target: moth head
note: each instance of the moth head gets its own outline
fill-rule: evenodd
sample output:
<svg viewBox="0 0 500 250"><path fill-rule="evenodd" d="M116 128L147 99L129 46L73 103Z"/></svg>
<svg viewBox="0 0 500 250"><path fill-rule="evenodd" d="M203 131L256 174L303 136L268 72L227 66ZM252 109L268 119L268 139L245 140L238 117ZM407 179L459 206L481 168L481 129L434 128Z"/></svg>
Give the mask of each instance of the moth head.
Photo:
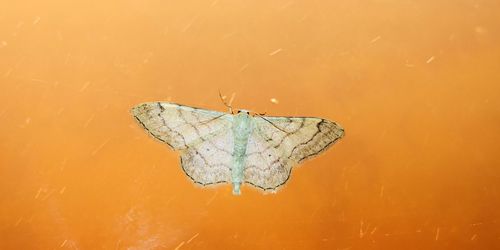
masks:
<svg viewBox="0 0 500 250"><path fill-rule="evenodd" d="M250 111L246 110L238 110L237 112L238 114L243 113L247 115L251 114L250 113Z"/></svg>

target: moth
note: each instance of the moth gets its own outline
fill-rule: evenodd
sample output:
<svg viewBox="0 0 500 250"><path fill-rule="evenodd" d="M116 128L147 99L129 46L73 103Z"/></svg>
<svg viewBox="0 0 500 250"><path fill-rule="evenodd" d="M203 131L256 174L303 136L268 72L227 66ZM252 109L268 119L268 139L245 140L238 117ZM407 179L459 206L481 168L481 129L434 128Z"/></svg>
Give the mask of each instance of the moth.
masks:
<svg viewBox="0 0 500 250"><path fill-rule="evenodd" d="M140 125L152 136L161 142L180 152L181 167L187 176L195 183L205 186L222 183L231 183L233 195L239 195L241 185L249 184L262 190L274 192L288 181L294 166L323 152L344 136L344 130L339 124L325 119L312 117L284 117L259 115L246 110L233 111L231 107L226 104L230 109L230 113L226 113L172 103L164 102L146 102L132 108L131 113Z"/></svg>

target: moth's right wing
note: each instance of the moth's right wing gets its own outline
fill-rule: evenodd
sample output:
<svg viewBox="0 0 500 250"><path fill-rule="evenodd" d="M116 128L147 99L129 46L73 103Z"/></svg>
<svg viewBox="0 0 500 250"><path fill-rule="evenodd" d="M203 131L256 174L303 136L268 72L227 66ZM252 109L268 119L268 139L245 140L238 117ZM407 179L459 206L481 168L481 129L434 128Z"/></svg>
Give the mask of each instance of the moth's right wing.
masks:
<svg viewBox="0 0 500 250"><path fill-rule="evenodd" d="M181 164L184 171L196 184L207 185L230 181L233 149L233 140L231 116L225 113L169 103L152 102L138 105L132 109L132 113L136 120L155 138L167 144L175 150L181 150Z"/></svg>
<svg viewBox="0 0 500 250"><path fill-rule="evenodd" d="M275 190L286 182L289 178L293 167L305 160L314 157L327 149L344 135L344 131L338 124L324 119L311 117L264 117L254 117L254 121L255 127L249 139L245 172L245 181L264 190Z"/></svg>

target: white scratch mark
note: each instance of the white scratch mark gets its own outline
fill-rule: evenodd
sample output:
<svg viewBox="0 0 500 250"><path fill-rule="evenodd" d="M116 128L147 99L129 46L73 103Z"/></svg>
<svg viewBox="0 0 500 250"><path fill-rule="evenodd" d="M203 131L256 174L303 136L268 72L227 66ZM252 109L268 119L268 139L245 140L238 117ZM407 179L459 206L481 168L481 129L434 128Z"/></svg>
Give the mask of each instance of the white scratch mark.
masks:
<svg viewBox="0 0 500 250"><path fill-rule="evenodd" d="M235 35L237 33L235 32L230 32L232 33L228 33L222 36L221 40L226 40L226 39L231 37Z"/></svg>
<svg viewBox="0 0 500 250"><path fill-rule="evenodd" d="M440 233L440 229L439 226L436 230L435 241L438 241Z"/></svg>
<svg viewBox="0 0 500 250"><path fill-rule="evenodd" d="M10 76L13 71L13 68L9 68L4 74L3 76L7 78L8 77Z"/></svg>
<svg viewBox="0 0 500 250"><path fill-rule="evenodd" d="M216 0L212 2L210 6L211 7L215 6L218 2L220 0Z"/></svg>
<svg viewBox="0 0 500 250"><path fill-rule="evenodd" d="M17 23L16 28L17 29L21 28L24 24L25 23L21 21Z"/></svg>
<svg viewBox="0 0 500 250"><path fill-rule="evenodd" d="M55 190L53 189L51 189L42 199L42 201L44 201L53 194Z"/></svg>
<svg viewBox="0 0 500 250"><path fill-rule="evenodd" d="M97 154L111 139L109 138L106 140L93 151L92 150L91 156L93 156Z"/></svg>
<svg viewBox="0 0 500 250"><path fill-rule="evenodd" d="M62 188L61 189L59 192L60 196L61 195L65 192L66 188L66 186L65 186Z"/></svg>
<svg viewBox="0 0 500 250"><path fill-rule="evenodd" d="M474 234L471 238L470 240L473 241L477 238L477 234Z"/></svg>
<svg viewBox="0 0 500 250"><path fill-rule="evenodd" d="M48 81L40 79L34 78L32 78L31 81L42 83L48 83Z"/></svg>
<svg viewBox="0 0 500 250"><path fill-rule="evenodd" d="M67 158L64 158L62 162L61 161L60 171L63 171L66 166L67 162Z"/></svg>
<svg viewBox="0 0 500 250"><path fill-rule="evenodd" d="M428 64L432 62L432 60L433 62L435 58L436 57L432 56L431 57L427 59L426 63Z"/></svg>
<svg viewBox="0 0 500 250"><path fill-rule="evenodd" d="M165 206L167 206L177 197L173 196L171 197L165 202Z"/></svg>
<svg viewBox="0 0 500 250"><path fill-rule="evenodd" d="M272 98L271 97L270 102L274 104L278 104L279 102L276 98Z"/></svg>
<svg viewBox="0 0 500 250"><path fill-rule="evenodd" d="M126 219L130 222L134 221L134 219L132 217L130 213L134 211L133 210L132 208L131 211L129 211L126 215Z"/></svg>
<svg viewBox="0 0 500 250"><path fill-rule="evenodd" d="M189 239L186 243L187 244L188 244L200 234L198 233L197 233Z"/></svg>
<svg viewBox="0 0 500 250"><path fill-rule="evenodd" d="M0 48L3 48L7 46L9 44L5 41L1 41L0 44Z"/></svg>
<svg viewBox="0 0 500 250"><path fill-rule="evenodd" d="M60 248L64 247L67 242L67 239L65 239L60 246Z"/></svg>
<svg viewBox="0 0 500 250"><path fill-rule="evenodd" d="M487 33L487 29L481 26L476 26L474 29L474 31L478 34L483 34Z"/></svg>
<svg viewBox="0 0 500 250"><path fill-rule="evenodd" d="M381 36L380 35L374 38L370 41L370 44L372 44L376 42L381 39Z"/></svg>
<svg viewBox="0 0 500 250"><path fill-rule="evenodd" d="M306 20L310 15L310 13L308 13L304 15L297 21L301 23L302 22Z"/></svg>
<svg viewBox="0 0 500 250"><path fill-rule="evenodd" d="M90 81L86 81L88 82L85 82L83 86L81 87L79 91L82 92L86 90L89 86L91 82Z"/></svg>
<svg viewBox="0 0 500 250"><path fill-rule="evenodd" d="M312 212L310 216L310 220L313 221L314 218L320 209L320 207L316 207Z"/></svg>
<svg viewBox="0 0 500 250"><path fill-rule="evenodd" d="M198 16L195 16L182 30L182 32L185 32L189 30L190 28L198 18Z"/></svg>
<svg viewBox="0 0 500 250"><path fill-rule="evenodd" d="M185 243L183 240L174 250L177 250L181 248Z"/></svg>
<svg viewBox="0 0 500 250"><path fill-rule="evenodd" d="M65 108L63 107L62 107L56 112L57 116L59 116L64 112Z"/></svg>
<svg viewBox="0 0 500 250"><path fill-rule="evenodd" d="M119 248L122 240L123 239L119 239L116 244L115 250L116 249L121 249Z"/></svg>
<svg viewBox="0 0 500 250"><path fill-rule="evenodd" d="M239 69L238 73L240 73L247 69L249 65L248 63L244 65Z"/></svg>
<svg viewBox="0 0 500 250"><path fill-rule="evenodd" d="M269 52L269 56L273 56L281 52L282 50L282 48L280 48L276 50L270 53Z"/></svg>
<svg viewBox="0 0 500 250"><path fill-rule="evenodd" d="M20 217L16 222L14 226L16 227L23 221L23 217Z"/></svg>
<svg viewBox="0 0 500 250"><path fill-rule="evenodd" d="M63 40L63 36L60 30L59 29L56 33L58 40L61 41Z"/></svg>
<svg viewBox="0 0 500 250"><path fill-rule="evenodd" d="M93 114L88 118L90 119L86 119L88 120L84 123L83 128L87 128L88 126L94 118L95 116L95 114Z"/></svg>
<svg viewBox="0 0 500 250"><path fill-rule="evenodd" d="M216 191L212 197L206 202L206 205L208 205L213 202L213 201L216 197L218 193L218 191Z"/></svg>
<svg viewBox="0 0 500 250"><path fill-rule="evenodd" d="M153 55L153 53L152 52L148 52L143 60L143 64L145 64L149 63L151 58Z"/></svg>
<svg viewBox="0 0 500 250"><path fill-rule="evenodd" d="M384 193L384 188L385 190L384 186L381 186L380 193L380 195L378 196L383 197Z"/></svg>
<svg viewBox="0 0 500 250"><path fill-rule="evenodd" d="M68 53L66 56L66 58L64 64L65 65L67 65L68 64L71 57L71 53Z"/></svg>
<svg viewBox="0 0 500 250"><path fill-rule="evenodd" d="M406 60L405 65L407 67L415 67L415 65L410 63L409 64L409 60Z"/></svg>
<svg viewBox="0 0 500 250"><path fill-rule="evenodd" d="M41 186L38 191L37 192L37 193L34 198L37 199L38 199L38 198L40 195L42 191L42 190Z"/></svg>
<svg viewBox="0 0 500 250"><path fill-rule="evenodd" d="M231 106L234 100L236 94L237 93L233 92L229 100L228 105Z"/></svg>
<svg viewBox="0 0 500 250"><path fill-rule="evenodd" d="M37 23L39 22L41 18L38 16L36 16L33 22L33 25L39 24Z"/></svg>
<svg viewBox="0 0 500 250"><path fill-rule="evenodd" d="M362 238L363 238L363 237L365 234L364 230L363 232L363 227L364 223L362 219L360 222L359 237Z"/></svg>

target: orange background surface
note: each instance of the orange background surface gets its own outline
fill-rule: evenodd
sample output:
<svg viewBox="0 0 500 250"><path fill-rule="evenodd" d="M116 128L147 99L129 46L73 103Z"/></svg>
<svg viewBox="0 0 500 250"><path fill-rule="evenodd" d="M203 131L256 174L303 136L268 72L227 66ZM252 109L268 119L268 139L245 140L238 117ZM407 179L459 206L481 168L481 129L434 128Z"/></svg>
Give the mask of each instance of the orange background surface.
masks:
<svg viewBox="0 0 500 250"><path fill-rule="evenodd" d="M500 249L500 45L500 1L408 1L392 0L352 1L251 1L231 0L195 1L84 1L48 0L44 1L2 1L0 13L0 249ZM207 189L196 186L182 173L177 153L150 138L134 121L129 112L131 107L141 102L162 100L225 111L217 95L219 90L229 96L235 92L234 106L275 115L317 116L337 121L345 128L346 136L323 155L296 168L286 186L276 194L262 195L258 190L245 186L240 197L232 196L230 184ZM275 97L280 103L269 102Z"/></svg>

